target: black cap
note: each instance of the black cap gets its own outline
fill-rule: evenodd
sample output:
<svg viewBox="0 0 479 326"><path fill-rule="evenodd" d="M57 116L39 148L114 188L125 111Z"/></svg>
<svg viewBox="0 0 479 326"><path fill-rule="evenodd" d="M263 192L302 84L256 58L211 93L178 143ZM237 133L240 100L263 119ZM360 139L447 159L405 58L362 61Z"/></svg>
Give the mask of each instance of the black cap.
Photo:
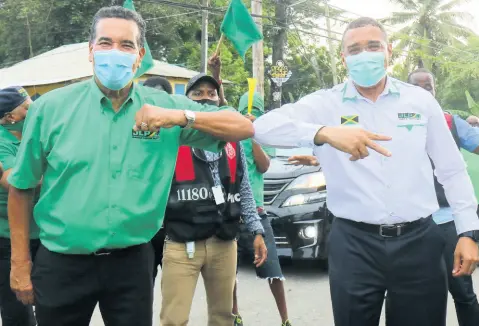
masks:
<svg viewBox="0 0 479 326"><path fill-rule="evenodd" d="M198 75L190 79L190 80L187 85L186 90L186 95L188 94L191 89L199 83L202 82L208 82L212 84L216 89L219 94L220 89L220 85L216 79L204 73L202 73Z"/></svg>
<svg viewBox="0 0 479 326"><path fill-rule="evenodd" d="M11 87L5 88L0 90L0 118L4 116L5 114L10 112L27 100L29 96L25 89L19 86Z"/></svg>

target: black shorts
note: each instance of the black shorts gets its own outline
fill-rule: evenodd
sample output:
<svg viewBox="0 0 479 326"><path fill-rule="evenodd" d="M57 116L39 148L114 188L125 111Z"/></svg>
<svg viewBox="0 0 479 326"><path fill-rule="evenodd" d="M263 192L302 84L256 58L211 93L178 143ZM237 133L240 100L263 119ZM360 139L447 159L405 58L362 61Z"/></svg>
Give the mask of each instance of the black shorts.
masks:
<svg viewBox="0 0 479 326"><path fill-rule="evenodd" d="M260 215L262 224L264 229L264 240L268 251L268 255L267 259L262 266L256 268L256 273L258 278L271 280L276 279L284 280L276 248L274 234L269 220L266 214ZM253 237L250 232L245 231L246 226L242 223L241 228L242 230L241 235L238 240L238 264L239 266L241 256L251 259L254 257L253 246Z"/></svg>

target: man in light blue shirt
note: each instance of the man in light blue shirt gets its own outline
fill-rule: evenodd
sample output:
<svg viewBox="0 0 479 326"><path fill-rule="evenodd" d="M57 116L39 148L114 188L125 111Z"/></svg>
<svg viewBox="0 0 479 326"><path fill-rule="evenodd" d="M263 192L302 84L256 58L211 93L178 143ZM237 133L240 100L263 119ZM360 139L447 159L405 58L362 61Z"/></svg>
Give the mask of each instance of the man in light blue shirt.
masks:
<svg viewBox="0 0 479 326"><path fill-rule="evenodd" d="M448 282L449 290L454 300L458 321L460 326L472 326L479 325L479 304L476 295L474 291L472 277L468 275L461 277L454 277L448 272ZM454 260L454 252L457 241L457 237L452 208L450 206L445 195L442 185L435 179L436 192L440 209L433 214L433 219L443 231L446 241L444 256L447 269L452 271ZM466 121L457 116L452 116L446 112L445 116L457 146L472 153L479 154L479 129L473 127ZM408 78L408 83L421 87L435 96L435 79L433 74L427 70L423 68L413 71Z"/></svg>
<svg viewBox="0 0 479 326"><path fill-rule="evenodd" d="M384 27L372 18L359 18L349 24L343 37L343 62L348 69L349 81L330 90L319 91L261 117L255 121L255 139L262 145L276 147L314 147L314 153L319 157L328 185L328 207L335 216L329 239L329 274L335 326L378 326L385 293L388 292L390 312L389 326L445 326L447 296L446 269L442 258L445 241L441 231L430 216L439 209L434 187L432 167L429 158L433 161L438 179L444 186L447 198L452 207L459 239L456 250L454 269L447 271L455 276L469 275L474 271L479 255L473 231L479 230L479 220L476 213L477 203L466 167L450 133L440 106L431 94L424 90L387 76L386 70L392 51ZM389 140L377 134L391 136L390 140L381 143L382 148L372 140ZM368 148L381 151L368 153Z"/></svg>

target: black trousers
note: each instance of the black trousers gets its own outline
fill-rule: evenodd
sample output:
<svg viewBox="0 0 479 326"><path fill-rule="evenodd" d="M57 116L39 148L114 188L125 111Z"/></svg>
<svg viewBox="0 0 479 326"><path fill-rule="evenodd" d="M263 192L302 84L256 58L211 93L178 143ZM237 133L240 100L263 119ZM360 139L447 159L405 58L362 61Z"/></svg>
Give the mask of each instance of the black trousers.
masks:
<svg viewBox="0 0 479 326"><path fill-rule="evenodd" d="M408 233L394 238L387 238L359 229L353 222L336 218L331 229L329 241L329 268L330 286L335 324L337 326L378 326L386 290L388 294L388 326L446 326L447 290L446 271L443 256L445 241L441 231L431 218L424 219L423 223Z"/></svg>
<svg viewBox="0 0 479 326"><path fill-rule="evenodd" d="M39 248L33 268L32 279L34 290L35 309L38 326L88 326L95 307L98 302L105 326L152 326L153 286L152 278L153 254L150 243L132 247L106 255L69 255L54 253L42 246Z"/></svg>
<svg viewBox="0 0 479 326"><path fill-rule="evenodd" d="M154 255L153 276L153 282L154 284L158 273L158 266L162 267L163 252L166 235L165 229L161 228L153 238L151 241L152 246L154 251Z"/></svg>
<svg viewBox="0 0 479 326"><path fill-rule="evenodd" d="M11 250L10 239L6 238L0 238L0 314L3 326L35 326L36 324L32 306L28 305L23 305L16 297L10 287ZM30 240L30 248L32 260L34 260L37 251L40 243L39 240Z"/></svg>

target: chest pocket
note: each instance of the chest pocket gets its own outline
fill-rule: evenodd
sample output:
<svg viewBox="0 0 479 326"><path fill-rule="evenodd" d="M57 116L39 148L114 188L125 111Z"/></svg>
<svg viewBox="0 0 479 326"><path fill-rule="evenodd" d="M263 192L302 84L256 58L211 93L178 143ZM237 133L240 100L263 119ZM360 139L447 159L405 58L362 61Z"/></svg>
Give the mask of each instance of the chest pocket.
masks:
<svg viewBox="0 0 479 326"><path fill-rule="evenodd" d="M399 149L403 153L409 153L412 155L422 155L426 146L427 132L427 121L425 120L412 121L406 120L408 121L398 121L394 131L392 144L395 150Z"/></svg>

